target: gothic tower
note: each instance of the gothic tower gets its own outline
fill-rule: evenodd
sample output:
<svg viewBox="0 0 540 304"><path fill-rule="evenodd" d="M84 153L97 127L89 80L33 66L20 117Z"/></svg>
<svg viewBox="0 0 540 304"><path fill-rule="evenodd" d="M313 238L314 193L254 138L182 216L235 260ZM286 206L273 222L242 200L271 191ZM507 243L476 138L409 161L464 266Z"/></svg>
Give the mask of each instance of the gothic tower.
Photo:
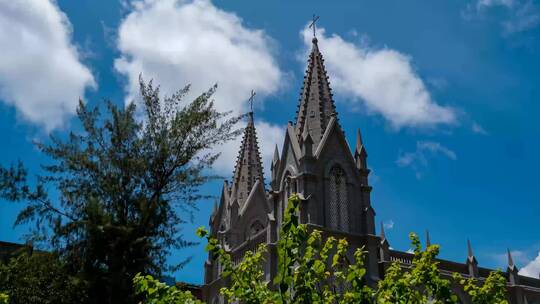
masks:
<svg viewBox="0 0 540 304"><path fill-rule="evenodd" d="M272 164L272 190L274 211L279 227L287 201L291 193L298 193L304 200L300 210L301 221L330 235L347 238L352 246L352 250L365 245L369 252L368 259L368 278L373 282L378 279L377 248L380 239L375 235L374 220L375 213L370 202L371 187L368 182L367 153L359 131L355 148L352 153L339 122L322 54L319 50L318 41L314 37L304 79L295 123L289 122L287 129L280 159L277 153Z"/></svg>

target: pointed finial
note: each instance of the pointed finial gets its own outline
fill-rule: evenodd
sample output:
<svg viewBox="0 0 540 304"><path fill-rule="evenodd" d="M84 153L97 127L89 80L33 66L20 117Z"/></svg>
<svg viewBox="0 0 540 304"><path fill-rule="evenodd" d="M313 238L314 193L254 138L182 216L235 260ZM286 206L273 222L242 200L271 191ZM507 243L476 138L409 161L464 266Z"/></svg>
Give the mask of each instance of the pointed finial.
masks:
<svg viewBox="0 0 540 304"><path fill-rule="evenodd" d="M313 29L313 42L315 43L317 42L316 33L316 22L319 20L320 16L316 16L314 13L312 20L312 21L308 27Z"/></svg>
<svg viewBox="0 0 540 304"><path fill-rule="evenodd" d="M384 227L384 224L382 220L381 223L381 231L380 233L381 241L385 240L386 238Z"/></svg>
<svg viewBox="0 0 540 304"><path fill-rule="evenodd" d="M279 161L279 153L277 144L276 143L273 157L273 163L275 163Z"/></svg>
<svg viewBox="0 0 540 304"><path fill-rule="evenodd" d="M472 257L474 256L470 240L468 239L467 239L468 255L468 257Z"/></svg>
<svg viewBox="0 0 540 304"><path fill-rule="evenodd" d="M432 246L431 245L429 233L429 230L426 229L426 247Z"/></svg>
<svg viewBox="0 0 540 304"><path fill-rule="evenodd" d="M251 93L249 99L248 98L250 105L250 112L253 113L253 104L254 98L256 94L253 89L252 91L251 89Z"/></svg>
<svg viewBox="0 0 540 304"><path fill-rule="evenodd" d="M508 248L507 248L508 264L509 268L513 268L515 266L513 260L510 249Z"/></svg>
<svg viewBox="0 0 540 304"><path fill-rule="evenodd" d="M358 153L360 152L363 145L363 142L361 132L359 128L357 129L356 144L356 150Z"/></svg>

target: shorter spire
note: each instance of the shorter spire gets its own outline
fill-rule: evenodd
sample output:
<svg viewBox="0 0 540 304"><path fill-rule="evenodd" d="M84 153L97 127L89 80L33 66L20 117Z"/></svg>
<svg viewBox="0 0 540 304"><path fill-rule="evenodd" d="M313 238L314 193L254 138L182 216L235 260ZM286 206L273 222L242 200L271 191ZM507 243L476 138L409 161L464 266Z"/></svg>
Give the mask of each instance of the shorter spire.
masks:
<svg viewBox="0 0 540 304"><path fill-rule="evenodd" d="M430 246L431 246L430 236L429 234L429 230L426 229L426 248Z"/></svg>
<svg viewBox="0 0 540 304"><path fill-rule="evenodd" d="M475 257L474 256L470 240L468 239L467 239L468 255L469 258Z"/></svg>

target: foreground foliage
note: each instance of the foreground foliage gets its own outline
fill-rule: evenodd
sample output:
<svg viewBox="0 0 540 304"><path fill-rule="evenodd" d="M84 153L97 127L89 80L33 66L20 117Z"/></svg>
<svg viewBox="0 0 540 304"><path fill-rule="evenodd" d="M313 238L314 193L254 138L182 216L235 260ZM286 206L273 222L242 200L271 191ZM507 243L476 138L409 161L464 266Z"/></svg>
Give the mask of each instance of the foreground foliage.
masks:
<svg viewBox="0 0 540 304"><path fill-rule="evenodd" d="M160 282L149 275L144 276L138 273L133 280L136 293L146 299L145 303L152 304L184 303L185 304L202 304L202 302L193 298L192 294L188 291L179 290L174 286L169 287L164 283Z"/></svg>
<svg viewBox="0 0 540 304"><path fill-rule="evenodd" d="M181 213L193 210L197 201L205 196L199 193L199 187L213 177L205 174L219 155L211 152L213 147L237 136L240 130L233 129L239 117L230 118L227 113L217 112L211 99L216 87L204 93L187 105L183 101L189 86L166 98L160 98L159 89L140 81L141 107L138 111L135 102L119 107L107 101L107 111L103 114L98 107L91 109L81 101L76 112L82 128L82 132L72 132L65 138L52 136L49 144L38 143L37 148L52 162L43 166L44 175L37 176L36 181L29 180L27 171L21 163L5 168L0 166L0 199L24 203L25 207L17 217L15 224L35 223L34 240L45 241L69 266L68 272L86 280L91 303L134 303L132 280L139 271L160 276L161 270L178 270L183 263L167 268L166 258L171 250L193 245L181 239L180 224L184 222Z"/></svg>
<svg viewBox="0 0 540 304"><path fill-rule="evenodd" d="M53 304L84 303L87 298L85 291L85 287L82 281L74 277L68 275L65 270L65 266L58 258L55 254L48 253L34 252L32 255L25 253L11 259L7 264L0 264L0 289L10 295L10 304L45 304L49 303ZM4 299L0 294L0 299L3 299L8 304L7 295L4 295Z"/></svg>
<svg viewBox="0 0 540 304"><path fill-rule="evenodd" d="M364 261L364 252L361 247L354 252L353 259L349 259L349 245L345 239L337 240L332 237L324 238L321 231L309 231L307 226L299 223L298 217L300 198L294 194L289 200L282 227L278 247L279 264L278 273L273 285L265 280L263 266L267 248L261 244L255 252L247 252L243 260L237 266L233 265L231 257L215 238L211 237L204 228L198 230L199 236L207 238L208 244L207 249L221 266L223 277L229 278L230 286L221 289L221 293L231 302L238 302L251 304L320 303L363 303L392 304L396 303L419 304L430 303L439 304L459 303L457 295L453 293L452 285L457 284L467 293L474 304L508 304L506 297L506 280L500 271L493 272L482 284L473 279L464 279L456 275L451 279L446 279L441 276L436 258L439 253L439 246L433 245L423 250L418 237L414 234L410 235L414 255L412 266L405 270L397 263L393 263L386 271L384 279L378 282L377 288L372 288L366 284Z"/></svg>
<svg viewBox="0 0 540 304"><path fill-rule="evenodd" d="M0 293L0 304L8 304L9 299L8 295L4 293Z"/></svg>

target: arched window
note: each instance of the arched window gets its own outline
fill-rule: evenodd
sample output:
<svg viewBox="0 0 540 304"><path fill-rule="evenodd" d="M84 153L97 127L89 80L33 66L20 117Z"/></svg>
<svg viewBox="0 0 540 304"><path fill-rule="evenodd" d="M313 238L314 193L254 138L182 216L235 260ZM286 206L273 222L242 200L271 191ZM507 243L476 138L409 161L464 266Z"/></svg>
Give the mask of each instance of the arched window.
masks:
<svg viewBox="0 0 540 304"><path fill-rule="evenodd" d="M342 168L335 166L330 170L329 187L329 196L330 200L328 206L328 224L330 228L341 231L349 231L349 218L348 203L346 179L346 175Z"/></svg>

